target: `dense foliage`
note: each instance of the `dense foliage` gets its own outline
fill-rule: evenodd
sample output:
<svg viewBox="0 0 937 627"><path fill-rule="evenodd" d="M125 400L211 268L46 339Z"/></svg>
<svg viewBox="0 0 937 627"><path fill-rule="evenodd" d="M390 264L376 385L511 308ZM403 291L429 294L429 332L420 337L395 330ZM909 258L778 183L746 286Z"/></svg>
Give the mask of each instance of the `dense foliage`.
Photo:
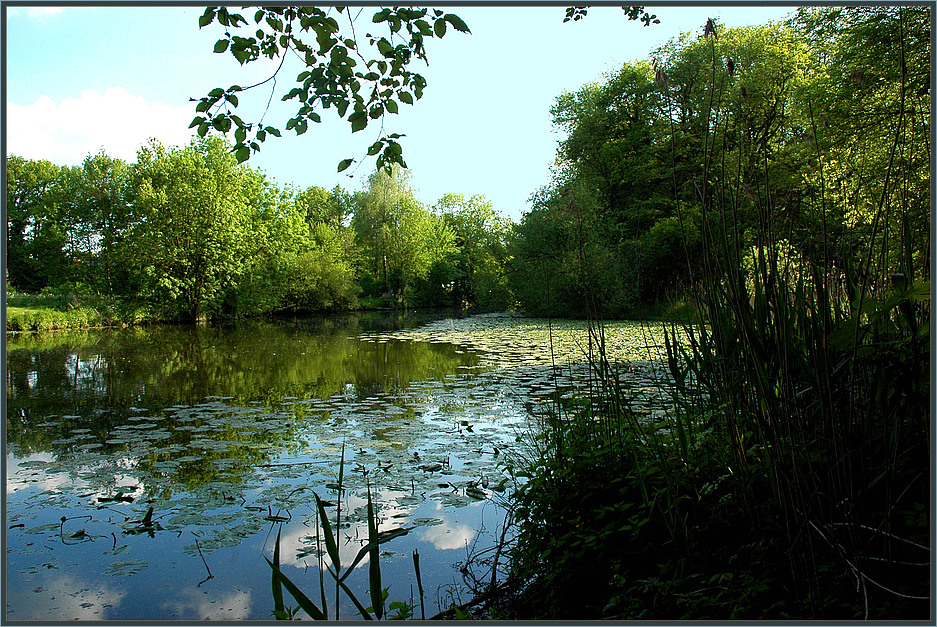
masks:
<svg viewBox="0 0 937 627"><path fill-rule="evenodd" d="M929 169L929 8L868 7L802 10L789 24L724 31L710 21L699 39L684 38L656 52L652 64L628 66L607 83L561 98L555 112L571 123L563 175L518 230L559 245L562 232L575 234L568 247L535 259L544 269L579 263L582 274L597 273L600 262L587 259L590 247L607 255L617 250L636 271L632 288L658 298L670 282L690 286L700 315L671 336L666 347L676 413L656 423L638 416L598 347L589 401L549 413L529 466L530 480L517 496L520 531L511 574L519 594L505 613L523 618L764 619L926 619L932 606L930 551L930 306ZM614 297L585 285L576 296L591 313L615 309ZM554 272L550 282L521 296L546 306L557 298L563 276ZM675 224L671 246L659 235L665 224ZM640 263L653 258L657 277ZM604 221L605 229L589 228L588 221ZM595 328L594 346L601 347L601 329Z"/></svg>
<svg viewBox="0 0 937 627"><path fill-rule="evenodd" d="M552 184L532 196L533 207L519 226L515 254L518 298L526 310L571 315L587 301L599 317L630 315L671 302L700 281L705 239L717 239L743 258L719 260L740 268L753 245L787 246L807 262L853 270L853 280L886 288L889 268L899 268L910 277L925 277L929 264L929 12L925 9L846 9L803 10L787 23L725 30L710 22L706 37L683 36L653 52L648 60L626 64L605 81L558 97L552 111L556 126L565 131ZM910 257L868 256L883 240L907 240ZM769 242L766 227L784 220L788 228Z"/></svg>
<svg viewBox="0 0 937 627"><path fill-rule="evenodd" d="M136 163L128 164L101 154L89 156L81 167L63 167L13 156L8 161L8 207L7 290L12 307L32 307L32 311L12 311L10 330L40 329L102 323L244 317L277 312L339 311L364 306L477 306L502 309L512 304L503 269L505 240L509 227L482 196L465 203L459 195L447 194L436 209L417 202L408 183L409 173L401 168L376 171L364 191L280 188L264 175L240 164L222 138L203 138L184 148L169 148L153 143L139 149ZM35 308L68 311L93 300L92 310L80 316L41 315Z"/></svg>

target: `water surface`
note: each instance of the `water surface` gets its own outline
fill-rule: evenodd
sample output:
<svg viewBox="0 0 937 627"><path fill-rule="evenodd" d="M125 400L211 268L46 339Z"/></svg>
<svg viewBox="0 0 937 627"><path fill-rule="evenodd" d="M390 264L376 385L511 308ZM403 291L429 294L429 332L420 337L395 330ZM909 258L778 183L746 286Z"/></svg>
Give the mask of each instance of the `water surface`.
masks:
<svg viewBox="0 0 937 627"><path fill-rule="evenodd" d="M314 600L320 599L315 494L335 503L339 461L345 454L340 555L346 566L365 542L367 486L375 499L381 531L406 527L412 531L382 546L381 566L390 601L418 602L411 554L419 550L427 617L469 597L460 568L495 542L504 520L503 499L513 484L510 463L518 464L531 429L530 412L540 403L573 395L587 373L588 336L582 323L530 320L502 314L433 320L367 316L247 323L226 327L156 327L8 338L6 440L6 613L10 620L130 620L271 619L273 606L268 564L278 532L284 571ZM608 352L621 364L639 411L658 412L666 399L658 388L660 328L618 322L607 327ZM359 567L348 582L362 600L366 599L367 568ZM354 608L342 597L342 618L357 619ZM151 507L150 526L141 525Z"/></svg>

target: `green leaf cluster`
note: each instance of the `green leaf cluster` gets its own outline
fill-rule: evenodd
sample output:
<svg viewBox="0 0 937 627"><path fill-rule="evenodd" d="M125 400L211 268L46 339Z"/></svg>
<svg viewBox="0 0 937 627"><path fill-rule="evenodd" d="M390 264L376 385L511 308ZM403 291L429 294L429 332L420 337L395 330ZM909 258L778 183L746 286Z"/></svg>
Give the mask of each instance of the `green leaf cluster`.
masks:
<svg viewBox="0 0 937 627"><path fill-rule="evenodd" d="M427 8L383 8L372 14L371 25L387 28L387 33L366 31L360 41L356 29L365 30L344 6L328 8L309 6L263 6L256 9L251 27L248 19L223 7L208 7L198 21L201 28L216 22L225 29L224 37L215 42L214 53L229 53L242 65L265 59L280 59L279 65L269 78L249 87L216 88L197 100L196 115L190 126L202 137L211 131L226 133L235 128L233 151L241 163L258 151L268 135L281 136L276 127L257 122L246 122L232 112L238 107L237 93L259 87L277 78L289 53L293 53L303 60L305 69L297 75L294 86L281 96L282 101L298 100L297 112L285 122L284 128L300 135L307 131L309 123L319 123L324 110L334 107L339 117L347 120L352 132L364 130L372 120L381 120L382 131L384 116L399 112L398 102L411 105L422 96L427 80L410 67L414 60L427 61L425 40L444 37L448 26L462 33L470 33L468 26L457 15ZM368 154L376 157L377 168L406 167L396 133L379 137ZM338 172L346 170L355 159L347 157L338 164Z"/></svg>

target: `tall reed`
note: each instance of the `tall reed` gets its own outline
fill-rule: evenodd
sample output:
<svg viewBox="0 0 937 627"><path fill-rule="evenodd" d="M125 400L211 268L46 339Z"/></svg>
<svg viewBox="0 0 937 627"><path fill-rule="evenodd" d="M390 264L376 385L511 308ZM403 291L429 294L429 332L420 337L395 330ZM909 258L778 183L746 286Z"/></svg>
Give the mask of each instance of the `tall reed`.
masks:
<svg viewBox="0 0 937 627"><path fill-rule="evenodd" d="M316 604L280 569L280 532L278 531L273 554L273 560L265 559L272 569L272 592L274 603L274 615L277 620L290 619L296 611L288 611L284 602L283 587L287 590L303 611L314 620L340 620L340 593L344 593L354 606L361 618L367 620L380 619L385 616L385 602L388 590L382 587L380 563L380 545L408 533L412 528L399 528L381 532L378 526L369 480L367 486L367 520L368 530L367 543L360 549L351 563L343 569L339 549L341 522L341 502L343 493L345 450L343 445L336 488L336 510L334 527L327 515L324 502L316 493L317 539L318 544L320 528L330 564L323 568L321 551L319 555L320 594L321 606ZM372 605L365 608L345 581L367 556L369 561L368 591ZM323 569L331 576L335 584L334 618L330 618L322 575ZM390 607L398 613L390 618L409 617L412 609L407 603L393 602ZM418 556L414 554L414 567L420 587L421 607L423 595Z"/></svg>
<svg viewBox="0 0 937 627"><path fill-rule="evenodd" d="M720 110L725 82L717 77L716 26L709 21L711 65L705 137L696 187L702 218L703 254L690 273L698 317L666 333L666 359L673 383L674 411L661 422L640 421L605 354L600 324L590 328L592 374L588 402L577 408L559 406L543 417L544 428L531 463L531 481L518 493L520 529L512 574L522 593L518 609L523 617L579 618L840 619L927 618L930 598L930 442L929 403L930 281L927 267L914 260L928 258L929 243L912 241L893 166L904 141L902 112L896 121L890 157L869 233L830 228L844 219L823 197L815 209L816 243L809 251L789 243L803 217L775 206L768 141L727 149L733 117ZM822 177L825 158L816 140L817 166ZM684 208L674 180L674 199L682 221Z"/></svg>

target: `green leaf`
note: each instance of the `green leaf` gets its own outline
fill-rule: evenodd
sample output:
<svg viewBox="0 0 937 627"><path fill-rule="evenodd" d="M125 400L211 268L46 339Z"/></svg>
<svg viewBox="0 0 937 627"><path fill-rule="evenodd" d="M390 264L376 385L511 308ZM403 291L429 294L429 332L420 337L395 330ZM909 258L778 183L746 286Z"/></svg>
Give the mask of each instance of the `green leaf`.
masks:
<svg viewBox="0 0 937 627"><path fill-rule="evenodd" d="M339 471L338 480L339 492L341 493L343 486L344 469L345 453L345 443L343 439L342 451L341 452Z"/></svg>
<svg viewBox="0 0 937 627"><path fill-rule="evenodd" d="M214 46L214 53L223 53L227 50L229 43L228 39L219 39Z"/></svg>
<svg viewBox="0 0 937 627"><path fill-rule="evenodd" d="M377 533L377 540L370 540L366 545L361 548L352 562L348 567L346 571L340 578L343 582L347 578L362 559L378 546L398 537L406 535L416 527L392 529L384 532Z"/></svg>
<svg viewBox="0 0 937 627"><path fill-rule="evenodd" d="M911 300L919 302L931 299L930 298L930 281L919 278L914 281L906 296Z"/></svg>
<svg viewBox="0 0 937 627"><path fill-rule="evenodd" d="M361 616L366 620L373 620L373 618L364 607L357 599L344 581L337 578L335 574L329 569L329 574L333 576L355 606Z"/></svg>
<svg viewBox="0 0 937 627"><path fill-rule="evenodd" d="M248 160L250 156L250 149L246 145L242 145L237 147L235 154L238 163L242 163Z"/></svg>
<svg viewBox="0 0 937 627"><path fill-rule="evenodd" d="M277 617L285 614L285 607L284 603L282 585L277 574L280 569L280 553L281 531L279 528L275 544L273 558L273 566L271 578L272 592L274 603L274 612Z"/></svg>
<svg viewBox="0 0 937 627"><path fill-rule="evenodd" d="M422 19L419 19L414 22L420 33L425 36L429 36L432 35L432 29L429 25L429 23Z"/></svg>
<svg viewBox="0 0 937 627"><path fill-rule="evenodd" d="M204 13L199 19L199 27L202 28L206 26L211 23L214 19L215 15L215 7L207 7Z"/></svg>
<svg viewBox="0 0 937 627"><path fill-rule="evenodd" d="M344 100L339 100L335 103L338 113L340 117L344 117L348 107L349 103L348 101L343 99Z"/></svg>
<svg viewBox="0 0 937 627"><path fill-rule="evenodd" d="M366 113L363 111L358 111L349 116L349 121L351 124L352 132L356 132L366 128L368 121Z"/></svg>
<svg viewBox="0 0 937 627"><path fill-rule="evenodd" d="M382 593L382 585L380 567L379 537L377 528L369 482L367 488L367 501L368 533L369 543L373 545L370 551L369 568L369 585L371 598L375 616L379 621L382 617L384 599Z"/></svg>
<svg viewBox="0 0 937 627"><path fill-rule="evenodd" d="M384 105L388 112L394 114L398 113L398 106L396 102L392 100L387 100Z"/></svg>
<svg viewBox="0 0 937 627"><path fill-rule="evenodd" d="M407 104L411 105L413 104L413 100L412 96L409 92L401 91L398 95L399 100Z"/></svg>
<svg viewBox="0 0 937 627"><path fill-rule="evenodd" d="M457 16L457 15L449 13L444 16L444 20L449 22L454 28L460 32L470 33L469 29L462 19Z"/></svg>
<svg viewBox="0 0 937 627"><path fill-rule="evenodd" d="M434 22L433 28L436 36L440 38L444 37L446 30L446 19L439 19Z"/></svg>
<svg viewBox="0 0 937 627"><path fill-rule="evenodd" d="M393 48L389 41L385 38L381 38L376 44L379 52L385 57L393 57Z"/></svg>
<svg viewBox="0 0 937 627"><path fill-rule="evenodd" d="M340 558L335 538L332 532L331 526L325 512L324 506L317 493L315 496L319 512L323 527L323 533L327 551L334 569L338 572L341 567L340 562Z"/></svg>
<svg viewBox="0 0 937 627"><path fill-rule="evenodd" d="M317 606L294 584L289 579L286 575L281 572L279 568L272 563L268 558L264 557L265 561L273 568L274 574L283 585L290 593L300 606L309 616L315 620L327 620L327 618Z"/></svg>
<svg viewBox="0 0 937 627"><path fill-rule="evenodd" d="M348 158L341 161L338 166L337 172L341 172L346 169L353 163L354 159Z"/></svg>
<svg viewBox="0 0 937 627"><path fill-rule="evenodd" d="M416 578L418 586L418 591L421 598L421 603L424 592L421 579L421 572L419 562L419 554L417 549L414 549L412 556Z"/></svg>

